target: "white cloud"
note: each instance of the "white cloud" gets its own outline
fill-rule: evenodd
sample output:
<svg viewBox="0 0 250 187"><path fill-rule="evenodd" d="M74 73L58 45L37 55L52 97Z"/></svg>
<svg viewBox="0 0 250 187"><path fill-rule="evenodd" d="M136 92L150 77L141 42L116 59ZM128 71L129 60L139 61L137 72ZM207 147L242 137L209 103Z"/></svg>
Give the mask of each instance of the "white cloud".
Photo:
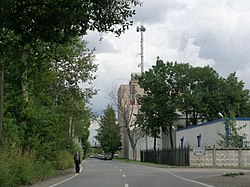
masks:
<svg viewBox="0 0 250 187"><path fill-rule="evenodd" d="M154 0L156 1L148 0L144 0L143 3L142 7L139 7L135 10L137 10L137 13L134 19L137 22L141 22L144 24L153 25L164 22L166 17L172 12L175 11L179 11L185 7L184 3L179 2L175 0Z"/></svg>
<svg viewBox="0 0 250 187"><path fill-rule="evenodd" d="M210 65L223 76L227 76L230 73L236 71L238 76L246 83L247 88L250 88L250 67L250 58L249 54L250 48L250 18L250 4L248 0L234 1L236 0L211 0L207 1L201 0L145 0L143 7L138 8L134 26L118 39L111 34L103 35L103 42L99 42L99 35L95 33L91 33L87 38L90 43L90 47L96 46L96 62L99 64L98 77L95 83L96 87L101 89L99 95L93 99L93 106L94 110L100 112L103 108L109 102L106 98L108 94L113 88L129 82L131 72L140 72L138 65L140 62L140 33L136 33L136 27L142 23L146 28L144 35L144 50L145 68L146 70L154 64L157 56L166 61L174 61L187 62L195 66L199 66Z"/></svg>
<svg viewBox="0 0 250 187"><path fill-rule="evenodd" d="M212 59L208 59L204 57L199 57L200 51L200 47L195 45L194 46L195 39L193 38L189 38L186 46L183 51L180 52L178 56L179 56L179 61L191 64L191 65L196 67L199 66L208 66L206 65L213 66L215 63L216 62Z"/></svg>

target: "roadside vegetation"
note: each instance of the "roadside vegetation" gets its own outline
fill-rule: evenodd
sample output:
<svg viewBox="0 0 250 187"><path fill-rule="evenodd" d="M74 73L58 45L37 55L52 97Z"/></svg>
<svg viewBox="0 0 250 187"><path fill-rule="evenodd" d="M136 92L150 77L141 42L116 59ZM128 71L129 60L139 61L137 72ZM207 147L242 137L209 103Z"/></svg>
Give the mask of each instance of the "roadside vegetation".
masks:
<svg viewBox="0 0 250 187"><path fill-rule="evenodd" d="M249 90L244 88L244 82L239 80L235 72L229 74L227 78L222 77L212 68L208 66L202 67L194 67L187 63L165 62L158 57L155 64L147 71L138 77L140 87L144 89L144 95L138 96L138 100L140 107L137 117L137 121L138 125L145 134L154 138L154 150L156 150L156 140L159 136L161 131L170 135L170 144L173 149L174 146L172 133L174 128L179 128L174 125L180 116L185 116L185 127L196 125L200 123L218 119L220 111L224 116L235 117L245 117L250 116L250 99ZM235 139L240 140L235 130Z"/></svg>
<svg viewBox="0 0 250 187"><path fill-rule="evenodd" d="M235 172L233 173L227 173L223 174L223 176L228 177L232 177L246 175L246 173L244 172Z"/></svg>
<svg viewBox="0 0 250 187"><path fill-rule="evenodd" d="M130 19L135 13L134 8L140 3L136 0L120 1L99 1L73 0L67 1L10 0L0 1L0 120L0 187L12 187L29 184L55 174L60 170L73 167L73 154L77 151L87 151L89 145L87 141L89 134L88 128L93 115L88 107L91 97L97 93L92 83L96 76L97 66L94 62L93 51L87 48L87 42L82 39L88 30L96 30L100 32L110 32L120 36L132 23Z"/></svg>
<svg viewBox="0 0 250 187"><path fill-rule="evenodd" d="M218 134L220 138L218 141L218 145L222 146L223 147L237 148L241 148L248 147L249 145L249 141L247 141L247 137L246 133L239 133L241 129L245 129L246 127L246 125L245 125L238 127L237 126L236 122L233 117L232 119L229 118L224 118L227 120L224 122L225 126L225 133L218 133Z"/></svg>
<svg viewBox="0 0 250 187"><path fill-rule="evenodd" d="M101 128L97 129L96 141L97 139L104 153L111 153L112 155L112 157L114 157L114 153L120 149L122 145L121 140L121 136L119 131L119 127L117 123L116 122L116 118L114 108L113 110L112 106L107 106L107 107L104 111L104 115L101 117L100 124L99 123L100 127Z"/></svg>

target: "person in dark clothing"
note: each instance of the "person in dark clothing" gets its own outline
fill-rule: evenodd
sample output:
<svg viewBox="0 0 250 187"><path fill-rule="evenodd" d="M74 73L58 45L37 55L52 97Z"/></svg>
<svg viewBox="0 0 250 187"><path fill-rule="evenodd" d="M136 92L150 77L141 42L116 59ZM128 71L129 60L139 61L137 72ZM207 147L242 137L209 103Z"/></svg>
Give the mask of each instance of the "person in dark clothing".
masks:
<svg viewBox="0 0 250 187"><path fill-rule="evenodd" d="M79 173L80 169L81 160L80 159L80 155L78 151L74 156L75 169L76 173Z"/></svg>

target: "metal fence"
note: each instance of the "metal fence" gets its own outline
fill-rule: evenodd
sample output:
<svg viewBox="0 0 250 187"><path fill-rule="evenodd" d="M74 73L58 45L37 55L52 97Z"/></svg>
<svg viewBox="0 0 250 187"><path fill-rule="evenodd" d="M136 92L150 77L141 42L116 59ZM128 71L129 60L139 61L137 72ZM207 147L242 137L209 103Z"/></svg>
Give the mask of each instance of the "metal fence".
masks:
<svg viewBox="0 0 250 187"><path fill-rule="evenodd" d="M160 164L174 165L177 166L188 166L190 165L189 158L189 148L181 148L179 149L171 149L155 150L157 151L151 150L142 150L140 153L141 158L141 162L148 162Z"/></svg>

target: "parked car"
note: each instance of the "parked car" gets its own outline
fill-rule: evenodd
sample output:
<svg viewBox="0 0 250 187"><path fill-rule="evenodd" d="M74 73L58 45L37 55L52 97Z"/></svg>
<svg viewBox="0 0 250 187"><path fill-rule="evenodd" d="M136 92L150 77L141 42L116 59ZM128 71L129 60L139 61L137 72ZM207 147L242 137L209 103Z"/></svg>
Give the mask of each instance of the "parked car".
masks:
<svg viewBox="0 0 250 187"><path fill-rule="evenodd" d="M112 160L112 155L110 154L105 154L103 160Z"/></svg>
<svg viewBox="0 0 250 187"><path fill-rule="evenodd" d="M97 155L96 154L92 154L91 156L90 154L90 158L97 158Z"/></svg>
<svg viewBox="0 0 250 187"><path fill-rule="evenodd" d="M103 160L104 159L104 155L102 154L98 154L96 158L99 159Z"/></svg>

